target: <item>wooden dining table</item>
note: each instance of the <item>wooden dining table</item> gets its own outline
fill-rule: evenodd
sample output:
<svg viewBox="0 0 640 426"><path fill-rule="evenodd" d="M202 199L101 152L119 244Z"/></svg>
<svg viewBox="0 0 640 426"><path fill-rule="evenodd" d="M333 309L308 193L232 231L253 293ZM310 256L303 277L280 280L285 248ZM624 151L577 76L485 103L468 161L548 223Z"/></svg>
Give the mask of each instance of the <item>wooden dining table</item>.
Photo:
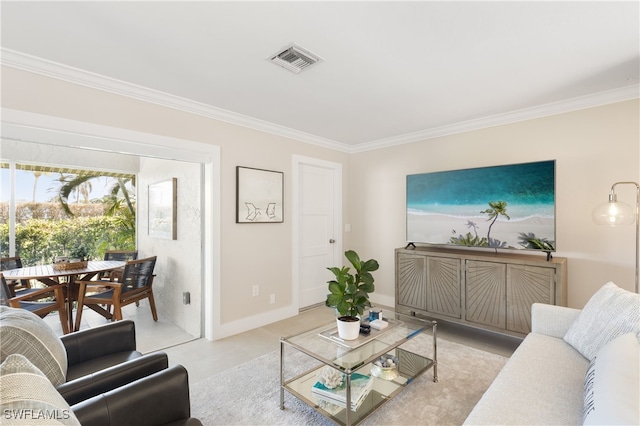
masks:
<svg viewBox="0 0 640 426"><path fill-rule="evenodd" d="M73 303L77 298L78 287L75 281L83 281L91 279L100 273L119 269L124 267L127 262L121 261L89 261L86 267L77 269L73 269L63 270L55 269L53 264L30 266L21 268L5 270L1 272L7 280L12 279L33 279L49 286L64 283L66 286L66 292L67 308L69 324L69 330L74 331L73 312Z"/></svg>

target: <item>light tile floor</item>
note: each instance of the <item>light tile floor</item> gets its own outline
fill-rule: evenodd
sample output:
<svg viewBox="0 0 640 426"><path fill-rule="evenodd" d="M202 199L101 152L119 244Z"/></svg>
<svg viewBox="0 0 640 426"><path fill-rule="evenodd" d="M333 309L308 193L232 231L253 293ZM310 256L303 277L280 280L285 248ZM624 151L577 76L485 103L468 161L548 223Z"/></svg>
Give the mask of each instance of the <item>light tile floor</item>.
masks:
<svg viewBox="0 0 640 426"><path fill-rule="evenodd" d="M189 372L189 377L192 384L198 381L271 352L278 350L280 337L293 335L334 320L333 310L322 306L304 310L297 316L216 341L210 341L192 336L173 324L160 317L158 322L153 322L148 305L143 302L140 307L129 305L123 309L123 316L136 322L136 337L139 350L144 353L161 350L167 353L171 365L182 364ZM438 337L509 357L520 343L520 339L449 323L438 322ZM81 329L107 323L106 319L85 307L82 319ZM57 315L50 315L45 319L61 336L62 332Z"/></svg>
<svg viewBox="0 0 640 426"><path fill-rule="evenodd" d="M157 322L153 321L149 305L146 301L142 301L139 307L134 304L123 307L123 318L133 320L136 325L136 342L138 350L144 353L152 352L158 350L191 341L196 339L174 324L164 319L159 314L159 319ZM111 322L90 309L85 307L83 311L82 319L80 329L82 330ZM62 335L62 329L58 315L54 313L47 316L45 319L50 326L55 330L58 335ZM76 313L74 310L74 322Z"/></svg>

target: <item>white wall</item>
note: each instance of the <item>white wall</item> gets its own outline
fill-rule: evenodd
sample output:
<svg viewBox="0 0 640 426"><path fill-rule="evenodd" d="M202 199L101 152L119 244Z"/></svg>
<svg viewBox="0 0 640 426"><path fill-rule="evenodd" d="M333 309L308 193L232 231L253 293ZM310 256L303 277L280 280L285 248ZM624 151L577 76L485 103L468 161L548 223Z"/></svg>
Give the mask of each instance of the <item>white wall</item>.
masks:
<svg viewBox="0 0 640 426"><path fill-rule="evenodd" d="M172 321L193 336L201 337L201 273L202 255L201 181L200 164L147 158L141 158L137 185L140 201L137 206L138 224L138 244L139 258L157 255L153 287L158 316ZM177 240L160 239L148 235L148 185L177 178ZM183 304L182 292L191 292L191 304L187 305ZM148 309L148 302L144 300L145 305Z"/></svg>
<svg viewBox="0 0 640 426"><path fill-rule="evenodd" d="M61 167L93 169L107 171L137 174L139 168L138 157L115 153L101 152L54 146L44 144L21 141L1 140L0 145L0 158L6 161L12 161L27 164L49 164Z"/></svg>
<svg viewBox="0 0 640 426"><path fill-rule="evenodd" d="M3 108L139 132L201 143L220 147L221 158L220 177L220 234L212 237L219 238L221 247L220 290L220 308L213 314L219 317L219 337L248 329L283 318L298 302L292 300L292 268L291 189L292 155L300 155L340 163L344 170L349 160L349 154L233 125L206 117L148 103L23 71L2 67L2 102ZM280 224L235 224L235 179L236 165L284 172L285 192L285 221ZM186 252L179 267L194 269L200 267ZM260 283L260 296L252 297L252 284ZM276 294L276 304L269 304L269 294ZM343 183L343 193L346 198L347 177Z"/></svg>
<svg viewBox="0 0 640 426"><path fill-rule="evenodd" d="M556 221L557 257L568 257L568 305L580 308L601 285L610 280L629 290L634 289L635 247L635 230L633 226L614 228L596 226L591 219L591 212L595 206L606 201L612 184L617 181L640 181L639 101L635 100L512 124L352 155L349 170L351 182L349 189L350 215L344 223L352 223L352 244L363 256L379 259L381 266L376 280L378 297L390 298L394 296L394 248L405 245L405 180L407 174L556 159ZM635 201L635 188L619 186L619 200L633 205Z"/></svg>
<svg viewBox="0 0 640 426"><path fill-rule="evenodd" d="M591 208L606 199L611 183L621 180L640 180L639 115L637 100L388 148L351 155L242 127L18 70L3 67L2 107L219 146L221 154L220 186L221 228L219 237L222 248L220 278L220 322L227 330L238 331L278 318L274 314L292 305L291 256L291 157L296 154L340 163L343 168L343 223L352 225L352 232L344 234L344 249L355 248L363 257L379 259L381 266L376 281L378 288L373 300L392 300L394 282L393 249L404 245L405 175L413 173L550 159L557 159L557 256L569 257L569 305L581 306L600 285L611 279L627 289L633 289L634 247L633 229L599 228L591 223ZM281 224L235 224L235 169L237 165L285 172L285 222ZM258 281L261 286L261 297L251 297L251 286ZM627 188L620 188L620 198L633 202L633 196ZM277 303L270 306L267 296L275 292ZM198 268L187 258L180 267Z"/></svg>

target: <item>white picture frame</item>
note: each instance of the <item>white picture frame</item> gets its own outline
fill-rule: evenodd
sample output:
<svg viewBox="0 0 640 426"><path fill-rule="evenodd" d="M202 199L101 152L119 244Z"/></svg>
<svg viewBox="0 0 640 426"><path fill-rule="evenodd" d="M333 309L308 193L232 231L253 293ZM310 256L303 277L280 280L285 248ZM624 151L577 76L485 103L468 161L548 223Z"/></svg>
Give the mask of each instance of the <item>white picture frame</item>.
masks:
<svg viewBox="0 0 640 426"><path fill-rule="evenodd" d="M283 214L284 182L284 173L282 172L237 166L236 171L237 184L236 199L236 223L282 223L284 220Z"/></svg>
<svg viewBox="0 0 640 426"><path fill-rule="evenodd" d="M153 184L148 185L148 235L157 238L173 240L177 240L177 178L171 178L171 179Z"/></svg>

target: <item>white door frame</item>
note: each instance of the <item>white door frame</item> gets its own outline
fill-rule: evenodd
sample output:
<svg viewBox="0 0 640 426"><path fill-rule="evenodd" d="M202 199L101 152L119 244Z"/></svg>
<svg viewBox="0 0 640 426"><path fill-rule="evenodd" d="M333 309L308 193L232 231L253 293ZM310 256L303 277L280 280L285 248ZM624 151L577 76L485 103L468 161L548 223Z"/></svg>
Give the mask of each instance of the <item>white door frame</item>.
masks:
<svg viewBox="0 0 640 426"><path fill-rule="evenodd" d="M201 164L203 177L202 188L203 194L201 207L203 211L202 218L203 235L201 272L202 276L202 335L209 340L215 340L220 333L220 207L220 146L203 143L83 122L10 109L2 107L1 137L8 140L22 141L77 148L191 162Z"/></svg>
<svg viewBox="0 0 640 426"><path fill-rule="evenodd" d="M343 238L342 227L342 164L314 158L297 155L292 155L292 253L292 304L296 309L300 309L299 263L300 253L299 241L300 233L300 220L299 222L300 208L299 192L300 186L300 165L305 164L330 169L334 171L334 233L336 241L334 254L336 258L334 265L341 265L342 243Z"/></svg>

